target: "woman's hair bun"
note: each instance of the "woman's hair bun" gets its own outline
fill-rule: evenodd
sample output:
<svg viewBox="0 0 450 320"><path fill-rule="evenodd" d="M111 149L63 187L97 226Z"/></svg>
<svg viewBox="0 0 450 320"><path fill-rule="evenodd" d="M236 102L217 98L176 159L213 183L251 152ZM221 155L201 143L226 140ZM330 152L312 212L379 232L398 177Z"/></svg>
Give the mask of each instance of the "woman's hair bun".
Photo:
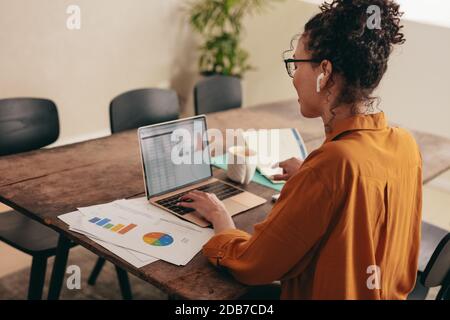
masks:
<svg viewBox="0 0 450 320"><path fill-rule="evenodd" d="M334 71L342 75L346 83L346 89L341 93L340 102L350 103L361 100L367 100L370 94L378 85L387 68L387 62L395 44L401 44L405 42L404 36L401 32L400 18L403 14L399 10L399 5L392 0L335 0L330 3L325 2L319 7L321 12L312 17L305 25L305 32L307 36L306 49L310 51L314 59L326 59L332 62Z"/></svg>

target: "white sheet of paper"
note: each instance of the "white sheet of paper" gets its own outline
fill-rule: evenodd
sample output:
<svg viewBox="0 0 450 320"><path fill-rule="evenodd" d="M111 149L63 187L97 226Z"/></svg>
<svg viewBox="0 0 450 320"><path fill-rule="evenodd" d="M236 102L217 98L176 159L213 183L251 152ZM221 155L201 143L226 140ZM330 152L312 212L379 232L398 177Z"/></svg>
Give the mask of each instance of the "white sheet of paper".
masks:
<svg viewBox="0 0 450 320"><path fill-rule="evenodd" d="M213 230L209 229L204 229L190 223L175 218L175 216L168 218L158 218L154 215L150 216L146 216L136 213L125 206L114 203L85 208L78 208L84 215L77 229L95 236L104 241L162 259L168 262L178 265L184 265L189 261L200 251L202 247L213 235ZM134 225L134 227L125 233L110 231L115 227L105 228L108 224L128 226L129 225ZM109 219L106 225L97 225L102 219ZM93 223L93 217L100 219Z"/></svg>
<svg viewBox="0 0 450 320"><path fill-rule="evenodd" d="M137 252L132 252L129 250L101 240L95 238L90 235L86 234L90 239L113 253L119 257L123 259L135 267L140 268L153 262L154 262L160 259L150 256ZM70 226L74 225L78 225L83 214L79 211L76 211L61 215L58 218Z"/></svg>
<svg viewBox="0 0 450 320"><path fill-rule="evenodd" d="M121 207L120 203L125 203L128 201L122 198L121 200L116 200L109 203L101 204L88 207L84 208L78 208L80 212L81 212L86 216L93 217L97 214L101 213L105 205L111 205ZM143 261L148 261L149 257L156 258L149 255L127 248L128 251L139 259ZM79 229L77 224L71 226L72 231L75 231L100 240L98 236L91 234ZM150 215L145 215L145 217L152 219L156 219L160 216ZM140 212L132 208L126 207L127 210L133 210L133 213L140 214ZM119 247L122 248L124 247Z"/></svg>
<svg viewBox="0 0 450 320"><path fill-rule="evenodd" d="M76 227L69 227L69 230L72 231L82 234L88 237L92 240L97 241L119 248L124 249L128 252L133 255L138 259L143 262L154 259L158 260L160 259L142 253L131 249L122 247L106 241L104 241L93 235L89 233L79 229Z"/></svg>
<svg viewBox="0 0 450 320"><path fill-rule="evenodd" d="M92 239L96 239L100 241L100 242L109 243L109 242L103 240L92 234L86 232L82 232L79 230L77 228L81 222L81 217L84 213L80 211L81 215L80 214L76 220L74 215L73 217L74 217L71 221L71 223L65 222L70 225L70 230L75 231L79 233L81 233L91 238ZM128 252L132 254L141 261L149 263L157 260L159 259L153 260L156 258L133 250L127 249ZM105 205L103 204L99 204L101 205L95 205L90 207L93 211L96 210L100 210L101 206ZM108 204L113 204L118 203L116 202L121 200L117 200L112 202ZM122 249L124 248L120 247L118 248ZM64 215L60 216L63 217Z"/></svg>
<svg viewBox="0 0 450 320"><path fill-rule="evenodd" d="M126 199L116 201L115 204L122 206L131 210L135 213L140 214L144 216L149 216L162 218L173 221L186 226L194 226L200 230L205 230L205 229L192 224L192 223L184 220L164 210L149 203L148 199L145 197L138 198L130 199L124 200ZM182 265L186 264L192 259L188 257L186 261ZM214 234L212 229L207 228L211 234Z"/></svg>
<svg viewBox="0 0 450 320"><path fill-rule="evenodd" d="M258 156L258 161L257 168L260 173L269 179L273 183L285 183L282 181L271 180L273 175L282 173L282 169L279 167L272 168L273 165L292 157L298 157L304 160L307 155L306 147L300 134L295 129L289 128L284 128L280 129L270 129L250 130L245 132L244 137L248 146L257 152Z"/></svg>

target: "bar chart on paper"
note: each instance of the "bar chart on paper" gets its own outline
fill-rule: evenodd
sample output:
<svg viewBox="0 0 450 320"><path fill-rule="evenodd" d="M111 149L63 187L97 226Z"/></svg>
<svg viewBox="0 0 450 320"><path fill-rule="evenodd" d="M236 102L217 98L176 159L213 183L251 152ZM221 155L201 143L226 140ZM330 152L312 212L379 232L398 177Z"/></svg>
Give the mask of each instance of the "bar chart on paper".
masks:
<svg viewBox="0 0 450 320"><path fill-rule="evenodd" d="M105 229L108 229L113 232L123 235L125 234L136 227L137 227L137 225L131 223L127 225L121 224L114 224L110 221L112 219L95 217L91 219L90 218L89 222Z"/></svg>
<svg viewBox="0 0 450 320"><path fill-rule="evenodd" d="M140 254L161 259L176 265L184 265L194 257L213 234L213 230L204 230L181 220L173 219L169 216L153 216L147 215L147 211L142 211L139 206L124 205L124 200L111 203L88 207L78 208L82 214L79 225L69 228L73 231L81 233L120 247L128 249ZM145 202L145 207L149 204Z"/></svg>

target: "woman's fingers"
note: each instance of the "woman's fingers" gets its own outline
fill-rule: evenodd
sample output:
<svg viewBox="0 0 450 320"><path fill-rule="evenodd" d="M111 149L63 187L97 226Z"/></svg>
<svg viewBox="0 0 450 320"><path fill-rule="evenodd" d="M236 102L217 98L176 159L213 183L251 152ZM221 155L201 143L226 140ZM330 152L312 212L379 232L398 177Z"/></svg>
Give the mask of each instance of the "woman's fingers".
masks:
<svg viewBox="0 0 450 320"><path fill-rule="evenodd" d="M290 177L289 176L288 174L275 174L277 175L273 175L272 178L274 180L286 180Z"/></svg>
<svg viewBox="0 0 450 320"><path fill-rule="evenodd" d="M287 165L287 161L289 160L284 160L286 161L282 161L278 163L278 165L279 167L284 169Z"/></svg>
<svg viewBox="0 0 450 320"><path fill-rule="evenodd" d="M191 199L194 200L194 201L199 199L201 195L202 194L198 194L200 193L194 192L197 190L194 190L184 195L179 198L181 200Z"/></svg>
<svg viewBox="0 0 450 320"><path fill-rule="evenodd" d="M204 197L208 195L202 191L194 190L180 197L177 205L190 208L194 208L194 209L198 208L201 203L202 200L206 198ZM187 200L192 200L190 201Z"/></svg>
<svg viewBox="0 0 450 320"><path fill-rule="evenodd" d="M198 205L194 202L190 202L182 201L177 203L177 206L180 206L190 208L196 209L196 205Z"/></svg>
<svg viewBox="0 0 450 320"><path fill-rule="evenodd" d="M217 227L220 231L224 228L229 228L230 226L234 226L233 222L223 203L219 200L215 194L202 192L203 191L194 190L181 197L177 204L179 206L190 208L196 210L192 213L210 222L216 227L216 224L219 223ZM225 223L222 221L226 221L226 226L222 226L221 224Z"/></svg>

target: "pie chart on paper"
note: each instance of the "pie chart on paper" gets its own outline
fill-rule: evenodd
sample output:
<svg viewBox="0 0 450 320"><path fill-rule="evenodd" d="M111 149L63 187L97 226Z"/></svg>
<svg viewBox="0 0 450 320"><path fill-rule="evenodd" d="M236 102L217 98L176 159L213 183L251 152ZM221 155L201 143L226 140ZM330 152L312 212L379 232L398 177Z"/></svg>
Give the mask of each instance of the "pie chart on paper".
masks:
<svg viewBox="0 0 450 320"><path fill-rule="evenodd" d="M173 243L174 239L169 235L165 233L159 232L150 232L152 233L148 233L143 236L143 241L148 244L150 245L157 246L167 246Z"/></svg>

